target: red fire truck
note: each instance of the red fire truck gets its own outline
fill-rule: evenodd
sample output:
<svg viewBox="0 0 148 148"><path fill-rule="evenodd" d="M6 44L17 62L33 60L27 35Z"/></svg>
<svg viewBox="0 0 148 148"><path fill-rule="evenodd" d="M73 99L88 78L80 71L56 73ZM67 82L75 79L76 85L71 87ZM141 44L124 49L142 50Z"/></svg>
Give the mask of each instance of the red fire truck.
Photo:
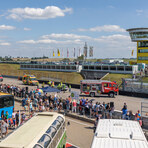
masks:
<svg viewBox="0 0 148 148"><path fill-rule="evenodd" d="M92 96L90 97L99 96L102 94L106 94L110 97L113 97L118 94L119 91L117 83L115 82L100 80L83 80L79 83L82 83L79 85L81 85L80 87L81 91L80 89L81 94L86 94Z"/></svg>

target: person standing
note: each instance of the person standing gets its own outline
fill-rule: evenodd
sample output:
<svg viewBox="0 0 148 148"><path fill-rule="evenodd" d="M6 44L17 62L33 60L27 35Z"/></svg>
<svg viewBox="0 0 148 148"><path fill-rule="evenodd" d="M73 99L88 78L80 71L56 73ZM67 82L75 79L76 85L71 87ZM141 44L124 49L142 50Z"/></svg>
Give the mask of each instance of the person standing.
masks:
<svg viewBox="0 0 148 148"><path fill-rule="evenodd" d="M7 124L8 123L8 119L9 115L7 110L6 112L5 116L6 120Z"/></svg>
<svg viewBox="0 0 148 148"><path fill-rule="evenodd" d="M71 85L69 85L69 92L71 92Z"/></svg>
<svg viewBox="0 0 148 148"><path fill-rule="evenodd" d="M2 119L0 127L1 131L1 135L3 139L3 136L6 136L8 132L8 124L3 120Z"/></svg>
<svg viewBox="0 0 148 148"><path fill-rule="evenodd" d="M26 103L26 99L24 97L22 100L22 106L24 110L25 112L26 110L26 105L25 107Z"/></svg>
<svg viewBox="0 0 148 148"><path fill-rule="evenodd" d="M1 115L1 120L4 120L4 116L5 118L4 114L4 110L2 110Z"/></svg>
<svg viewBox="0 0 148 148"><path fill-rule="evenodd" d="M124 105L122 109L122 119L126 119L127 110L127 106L125 102Z"/></svg>
<svg viewBox="0 0 148 148"><path fill-rule="evenodd" d="M15 129L16 120L16 118L15 115L16 115L14 111L13 111L12 115L13 125Z"/></svg>
<svg viewBox="0 0 148 148"><path fill-rule="evenodd" d="M38 99L36 98L34 98L34 104L33 102L34 106L34 110L37 111L38 103Z"/></svg>
<svg viewBox="0 0 148 148"><path fill-rule="evenodd" d="M19 112L18 110L15 116L16 120L16 125L18 128L19 124Z"/></svg>

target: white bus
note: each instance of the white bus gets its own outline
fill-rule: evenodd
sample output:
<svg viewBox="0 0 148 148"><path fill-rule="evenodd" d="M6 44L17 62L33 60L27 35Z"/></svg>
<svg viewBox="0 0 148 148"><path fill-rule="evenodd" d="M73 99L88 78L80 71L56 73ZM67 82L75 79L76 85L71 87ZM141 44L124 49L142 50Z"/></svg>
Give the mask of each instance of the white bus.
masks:
<svg viewBox="0 0 148 148"><path fill-rule="evenodd" d="M148 144L142 129L137 121L124 120L114 119L100 119L97 126L92 143L91 148L148 148Z"/></svg>
<svg viewBox="0 0 148 148"><path fill-rule="evenodd" d="M15 130L3 140L0 143L0 148L64 148L66 144L66 136L65 123L65 119L63 115L56 113L42 112L44 113L38 113L25 123L17 129Z"/></svg>

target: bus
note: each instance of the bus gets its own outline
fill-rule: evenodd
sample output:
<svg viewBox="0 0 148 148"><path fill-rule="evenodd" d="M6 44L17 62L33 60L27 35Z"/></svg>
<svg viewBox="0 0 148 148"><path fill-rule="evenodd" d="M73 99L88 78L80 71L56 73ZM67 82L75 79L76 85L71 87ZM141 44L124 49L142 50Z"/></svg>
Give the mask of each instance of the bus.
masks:
<svg viewBox="0 0 148 148"><path fill-rule="evenodd" d="M137 121L126 120L116 119L100 119L97 126L92 143L91 148L130 148L148 148L148 143L142 129Z"/></svg>
<svg viewBox="0 0 148 148"><path fill-rule="evenodd" d="M12 115L14 108L14 96L10 94L6 93L0 92L0 121L1 119L2 121L1 116L3 112L5 116L7 110L9 115L8 118L11 118L12 116Z"/></svg>
<svg viewBox="0 0 148 148"><path fill-rule="evenodd" d="M9 135L0 142L0 148L64 148L66 144L66 137L65 120L64 116L60 114L52 112L41 112L43 113L38 113L30 119L25 123L19 127L15 130Z"/></svg>

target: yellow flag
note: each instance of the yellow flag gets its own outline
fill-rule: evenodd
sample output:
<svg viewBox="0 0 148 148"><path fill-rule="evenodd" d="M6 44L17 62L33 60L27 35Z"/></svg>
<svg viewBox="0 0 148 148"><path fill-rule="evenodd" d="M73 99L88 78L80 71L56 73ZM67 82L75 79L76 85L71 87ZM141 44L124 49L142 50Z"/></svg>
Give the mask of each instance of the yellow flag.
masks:
<svg viewBox="0 0 148 148"><path fill-rule="evenodd" d="M131 55L133 56L134 51L133 49Z"/></svg>
<svg viewBox="0 0 148 148"><path fill-rule="evenodd" d="M60 52L58 48L58 56L60 56Z"/></svg>
<svg viewBox="0 0 148 148"><path fill-rule="evenodd" d="M55 55L54 50L53 52L53 58Z"/></svg>

